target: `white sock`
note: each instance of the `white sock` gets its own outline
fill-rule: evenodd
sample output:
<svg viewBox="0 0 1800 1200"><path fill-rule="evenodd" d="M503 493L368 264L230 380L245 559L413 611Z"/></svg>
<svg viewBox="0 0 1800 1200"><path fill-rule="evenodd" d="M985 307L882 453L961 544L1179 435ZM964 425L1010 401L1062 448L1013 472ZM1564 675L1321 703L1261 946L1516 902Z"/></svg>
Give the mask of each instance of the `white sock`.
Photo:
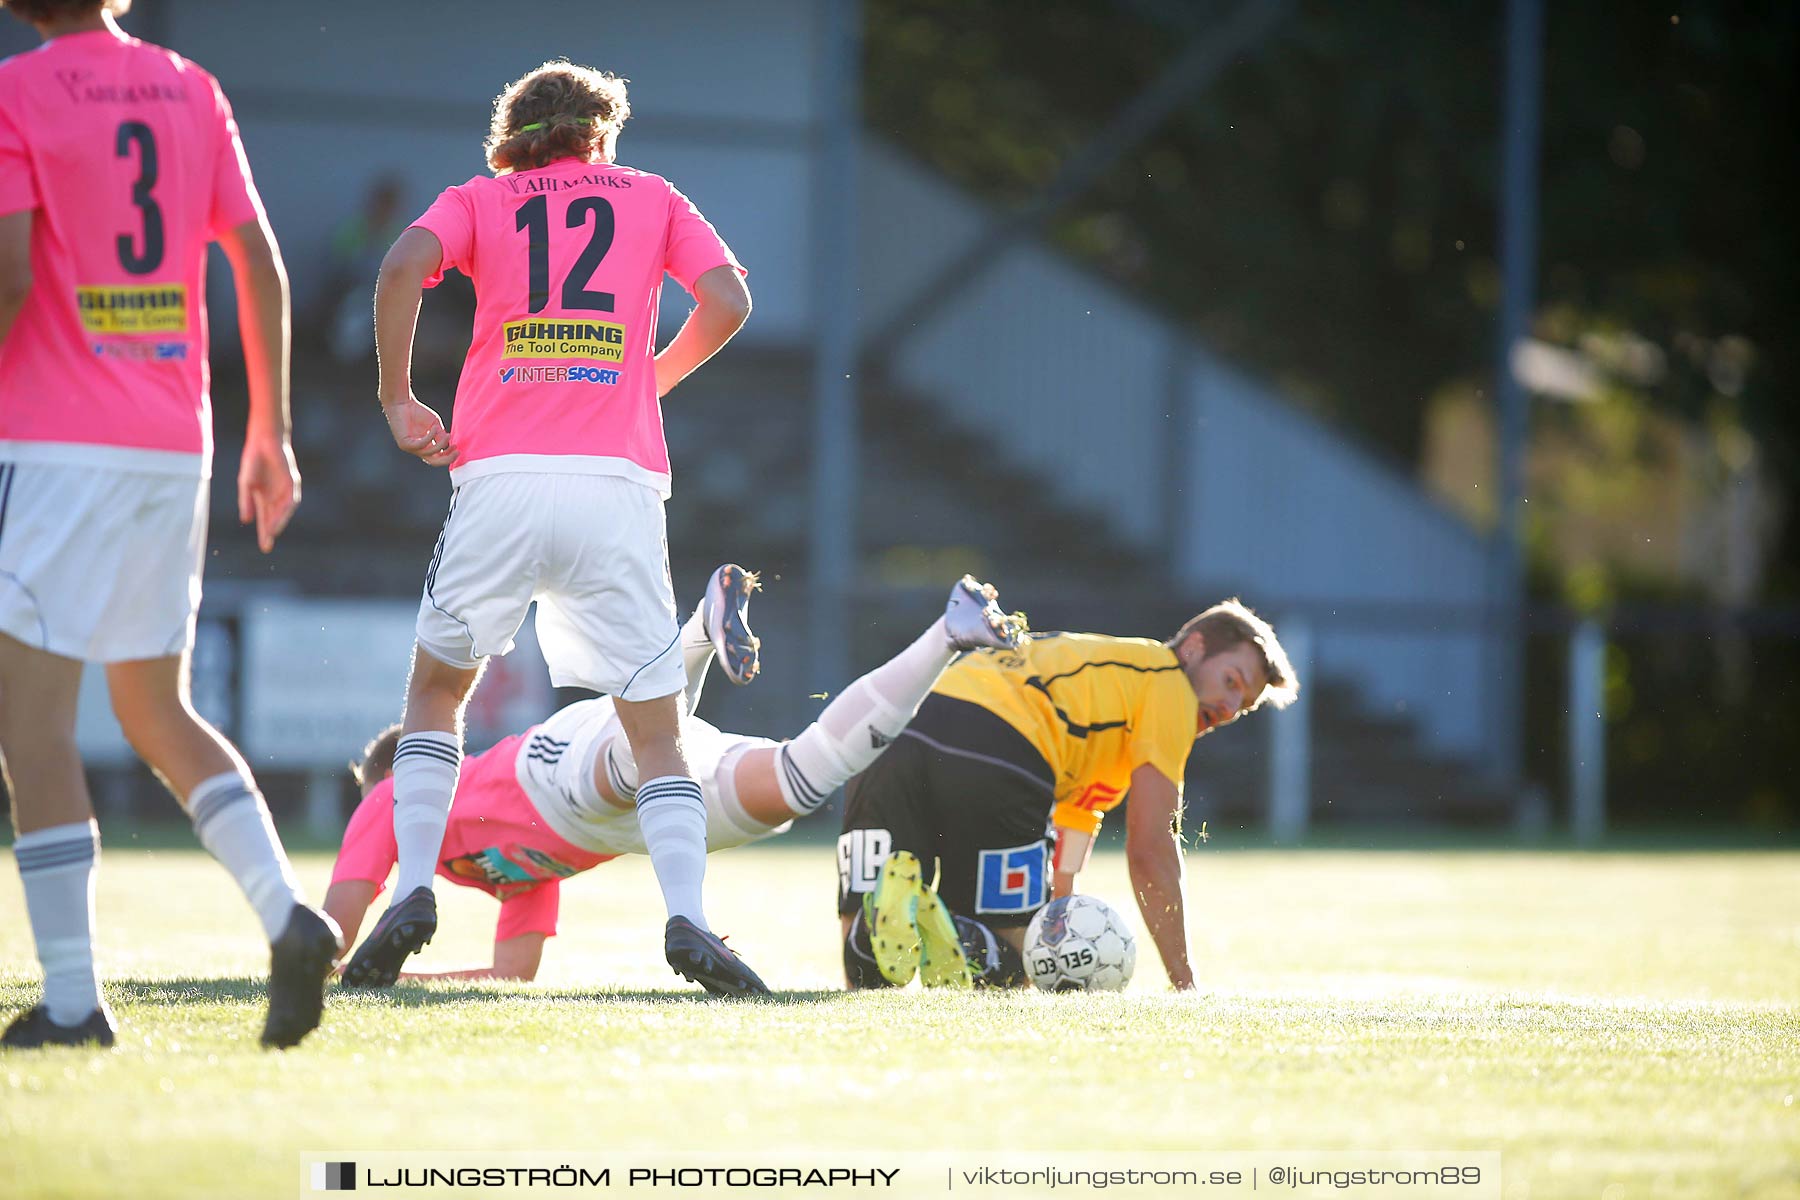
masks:
<svg viewBox="0 0 1800 1200"><path fill-rule="evenodd" d="M716 651L705 627L702 602L695 610L683 627L680 634L680 647L686 679L684 692L687 713L694 713Z"/></svg>
<svg viewBox="0 0 1800 1200"><path fill-rule="evenodd" d="M93 957L93 891L99 844L98 824L91 820L19 834L12 847L24 886L28 915L44 977L44 1003L53 1022L65 1026L77 1025L102 1004Z"/></svg>
<svg viewBox="0 0 1800 1200"><path fill-rule="evenodd" d="M272 943L280 935L291 915L293 906L304 900L262 796L249 778L233 770L204 780L190 792L185 805L201 844L230 872L250 902Z"/></svg>
<svg viewBox="0 0 1800 1200"><path fill-rule="evenodd" d="M910 721L956 652L949 646L941 618L900 654L852 683L829 704L815 722L778 750L778 779L784 800L796 815L806 815L816 810L832 792L872 763Z"/></svg>
<svg viewBox="0 0 1800 1200"><path fill-rule="evenodd" d="M458 778L462 753L460 736L448 732L422 731L402 736L397 743L393 765L394 789L394 824L397 852L397 872L393 898L398 903L419 887L432 888Z"/></svg>
<svg viewBox="0 0 1800 1200"><path fill-rule="evenodd" d="M665 776L645 782L637 791L637 817L670 917L685 917L704 930L710 930L703 913L702 888L705 873L707 816L698 782L682 776Z"/></svg>

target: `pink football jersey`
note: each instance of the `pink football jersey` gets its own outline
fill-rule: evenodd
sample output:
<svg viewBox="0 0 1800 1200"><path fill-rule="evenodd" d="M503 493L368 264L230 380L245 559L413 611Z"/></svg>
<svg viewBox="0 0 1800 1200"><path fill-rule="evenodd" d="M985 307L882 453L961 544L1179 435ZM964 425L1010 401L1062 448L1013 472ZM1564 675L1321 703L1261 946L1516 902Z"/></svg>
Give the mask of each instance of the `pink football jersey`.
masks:
<svg viewBox="0 0 1800 1200"><path fill-rule="evenodd" d="M517 779L515 759L531 730L463 761L439 858L437 875L493 894L503 903L495 937L501 940L529 932L556 934L560 880L609 860L613 855L598 855L568 843L544 823ZM391 778L374 787L357 808L347 828L331 881L358 880L375 883L380 890L398 858L393 823L393 784Z"/></svg>
<svg viewBox="0 0 1800 1200"><path fill-rule="evenodd" d="M442 263L430 286L452 267L472 277L477 296L473 335L456 393L452 435L460 454L451 476L457 484L483 473L517 470L620 475L669 494L669 464L653 367L658 306L665 272L691 292L699 275L722 265L742 271L728 246L689 200L665 179L627 167L566 159L545 167L475 179L446 190L414 225L434 233L442 247Z"/></svg>
<svg viewBox="0 0 1800 1200"><path fill-rule="evenodd" d="M218 234L258 217L262 211L228 102L210 74L172 52L110 30L64 35L0 63L0 215L31 210L31 291L0 351L0 452L12 458L188 472L207 469L211 441L204 280L206 247Z"/></svg>

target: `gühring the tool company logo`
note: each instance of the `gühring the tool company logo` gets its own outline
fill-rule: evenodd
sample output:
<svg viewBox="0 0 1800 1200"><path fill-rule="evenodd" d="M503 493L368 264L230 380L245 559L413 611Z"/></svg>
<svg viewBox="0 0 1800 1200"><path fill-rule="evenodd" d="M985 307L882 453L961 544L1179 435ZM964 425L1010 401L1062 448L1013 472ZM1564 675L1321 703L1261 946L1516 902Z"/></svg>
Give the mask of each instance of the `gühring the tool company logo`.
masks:
<svg viewBox="0 0 1800 1200"><path fill-rule="evenodd" d="M622 324L593 321L549 321L533 319L519 319L504 323L504 358L549 359L586 359L603 362L622 363L626 330Z"/></svg>

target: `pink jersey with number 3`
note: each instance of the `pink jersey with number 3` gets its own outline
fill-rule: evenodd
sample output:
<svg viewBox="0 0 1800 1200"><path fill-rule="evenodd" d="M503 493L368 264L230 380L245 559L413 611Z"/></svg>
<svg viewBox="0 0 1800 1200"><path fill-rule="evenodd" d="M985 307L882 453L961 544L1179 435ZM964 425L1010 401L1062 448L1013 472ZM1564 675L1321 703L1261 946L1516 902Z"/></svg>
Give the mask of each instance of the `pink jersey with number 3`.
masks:
<svg viewBox="0 0 1800 1200"><path fill-rule="evenodd" d="M0 63L0 215L31 211L31 288L15 324L0 345L0 454L13 459L186 472L205 470L210 438L204 270L207 244L220 234L262 214L229 104L211 75L177 54L111 30L66 35Z"/></svg>
<svg viewBox="0 0 1800 1200"><path fill-rule="evenodd" d="M618 475L639 481L669 496L669 466L653 366L658 306L665 272L691 293L698 276L723 265L742 271L731 251L694 205L665 179L626 166L565 159L540 168L472 179L441 194L414 226L433 232L443 249L440 271L426 282L435 285L452 266L472 278L478 296L473 335L456 393L452 437L460 455L451 475L455 483L498 470Z"/></svg>

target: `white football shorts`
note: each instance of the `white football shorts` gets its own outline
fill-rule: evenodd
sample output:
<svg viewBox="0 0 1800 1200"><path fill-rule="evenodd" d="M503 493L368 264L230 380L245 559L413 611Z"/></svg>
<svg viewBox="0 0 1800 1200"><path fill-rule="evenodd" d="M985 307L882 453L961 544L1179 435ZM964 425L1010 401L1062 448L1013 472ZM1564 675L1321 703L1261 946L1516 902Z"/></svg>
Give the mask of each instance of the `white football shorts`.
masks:
<svg viewBox="0 0 1800 1200"><path fill-rule="evenodd" d="M602 799L594 782L595 769L608 742L625 737L609 697L568 705L532 731L520 746L515 763L517 778L535 809L561 838L597 854L640 854L647 853L635 809L619 809ZM748 829L729 817L736 797L735 772L740 757L749 750L780 745L769 739L726 733L698 718L683 715L680 734L690 771L701 790L707 814L707 847L709 852L745 844L786 830L791 823L774 828L758 825Z"/></svg>
<svg viewBox="0 0 1800 1200"><path fill-rule="evenodd" d="M182 655L193 644L208 526L209 479L189 475L37 462L0 462L0 631L34 648L96 664Z"/></svg>
<svg viewBox="0 0 1800 1200"><path fill-rule="evenodd" d="M579 686L635 702L681 692L685 679L679 649L662 498L650 487L616 476L509 472L477 476L457 488L428 571L417 622L417 639L425 651L451 666L472 667L489 656L507 654L533 600L538 604L537 636L555 686Z"/></svg>

